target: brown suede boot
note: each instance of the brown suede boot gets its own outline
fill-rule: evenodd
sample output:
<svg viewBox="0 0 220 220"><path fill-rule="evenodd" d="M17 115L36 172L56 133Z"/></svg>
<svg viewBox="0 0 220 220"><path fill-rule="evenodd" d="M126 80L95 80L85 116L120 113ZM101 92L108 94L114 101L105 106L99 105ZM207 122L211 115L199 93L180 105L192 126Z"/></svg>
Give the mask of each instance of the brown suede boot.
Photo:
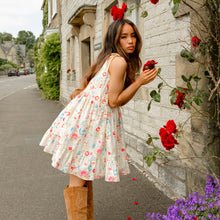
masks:
<svg viewBox="0 0 220 220"><path fill-rule="evenodd" d="M88 187L66 187L64 190L64 196L66 205L68 220L87 220L87 213L88 215L87 207Z"/></svg>
<svg viewBox="0 0 220 220"><path fill-rule="evenodd" d="M86 184L88 188L88 220L94 220L93 214L94 216L94 211L93 196L93 182L91 181L87 181Z"/></svg>

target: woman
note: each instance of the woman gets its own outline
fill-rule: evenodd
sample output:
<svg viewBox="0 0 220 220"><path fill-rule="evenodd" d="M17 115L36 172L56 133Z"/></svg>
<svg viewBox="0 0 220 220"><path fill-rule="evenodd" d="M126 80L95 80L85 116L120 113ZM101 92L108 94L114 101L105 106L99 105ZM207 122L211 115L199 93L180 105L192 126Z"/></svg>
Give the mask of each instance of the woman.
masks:
<svg viewBox="0 0 220 220"><path fill-rule="evenodd" d="M141 66L139 55L141 48L141 37L134 23L126 19L118 19L109 26L104 42L103 48L96 60L83 80L82 88L74 91L71 96L71 102L64 109L55 120L42 139L40 145L45 146L44 151L53 154L52 159L52 166L57 168L70 176L69 186L64 189L64 195L67 209L68 219L81 220L93 219L92 181L98 178L105 177L105 181L114 182L120 181L119 174L126 175L130 173L129 169L126 152L120 107L126 104L135 94L140 87L152 81L156 77L157 73L156 69L148 70L141 73L136 80L135 75L139 70Z"/></svg>

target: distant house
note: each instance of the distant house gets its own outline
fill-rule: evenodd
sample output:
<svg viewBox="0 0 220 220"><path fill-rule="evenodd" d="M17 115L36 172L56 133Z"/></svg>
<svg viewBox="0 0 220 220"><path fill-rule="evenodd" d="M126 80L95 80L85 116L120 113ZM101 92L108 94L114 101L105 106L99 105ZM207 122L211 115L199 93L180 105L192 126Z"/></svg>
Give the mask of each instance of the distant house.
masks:
<svg viewBox="0 0 220 220"><path fill-rule="evenodd" d="M16 44L12 41L5 41L4 44L0 44L0 58L5 59L18 65L21 63L17 54L19 50L19 52L21 57L23 57L24 60L26 56L25 48L26 50L26 45L14 45Z"/></svg>

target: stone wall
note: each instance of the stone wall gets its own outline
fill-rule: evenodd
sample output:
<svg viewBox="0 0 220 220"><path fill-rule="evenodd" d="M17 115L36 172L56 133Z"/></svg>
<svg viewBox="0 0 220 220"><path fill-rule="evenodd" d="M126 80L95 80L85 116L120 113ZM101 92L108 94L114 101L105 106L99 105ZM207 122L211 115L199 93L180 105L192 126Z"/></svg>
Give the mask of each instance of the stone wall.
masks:
<svg viewBox="0 0 220 220"><path fill-rule="evenodd" d="M161 166L158 162L154 164L149 168L143 158L151 148L146 143L149 134L152 136L159 136L159 129L165 125L167 121L173 119L177 124L186 120L193 113L187 110L179 111L178 107L170 105L169 96L171 90L167 86L162 90L160 103L152 103L151 109L148 113L147 108L150 98L150 91L156 88L161 81L158 77L156 80L140 89L129 103L122 107L124 127L126 136L127 151L129 156L129 160L161 189L170 197L175 198L185 196L193 189L204 184L204 178L200 178L200 174L186 168L178 168L189 166L193 168L196 161L190 161L186 164L179 163L169 163L175 167L165 166ZM188 70L193 71L196 67L190 66L179 56L180 52L183 47L189 47L190 41L190 35L189 31L191 22L191 14L188 9L181 6L180 10L176 16L173 16L169 4L169 0L164 0L155 5L149 2L142 5L147 9L149 15L145 18L140 18L141 9L136 9L128 19L132 20L137 26L143 38L143 46L141 54L142 62L153 59L159 62L157 66L162 68L161 76L173 87L182 85L181 75L186 73ZM61 28L62 44L62 55L60 89L60 101L64 104L69 103L69 97L73 90L79 87L83 76L82 65L82 33L87 32L91 33L90 38L90 43L91 63L95 60L100 50L106 29L111 21L109 13L112 6L117 3L121 6L123 1L108 0L88 1L74 1L66 0L62 2L62 24ZM198 118L193 121L189 120L184 127L185 131L185 140L181 139L178 148L174 150L174 156L187 156L194 155L190 146L196 143L196 151L202 150L195 155L204 155L205 143L199 141L201 134L204 140L207 134L207 129L208 123L205 118L201 123L201 118ZM83 8L87 11L86 6L94 6L95 21L89 25L85 22L86 18L78 12ZM66 72L68 68L76 70L76 77L70 76ZM128 6L133 3L142 3L146 1L128 0L127 2ZM162 146L159 140L154 142L158 148ZM77 18L80 25L76 24Z"/></svg>

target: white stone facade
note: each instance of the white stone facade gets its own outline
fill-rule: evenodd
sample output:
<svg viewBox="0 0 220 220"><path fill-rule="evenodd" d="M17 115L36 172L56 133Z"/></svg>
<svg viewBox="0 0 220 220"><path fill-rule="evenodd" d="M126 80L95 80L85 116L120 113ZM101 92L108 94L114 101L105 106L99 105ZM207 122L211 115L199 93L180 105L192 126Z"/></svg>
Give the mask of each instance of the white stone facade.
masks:
<svg viewBox="0 0 220 220"><path fill-rule="evenodd" d="M123 111L124 126L126 135L127 150L130 160L149 177L156 182L158 187L164 190L168 187L170 194L166 193L171 196L178 197L187 195L186 182L186 170L177 168L167 168L153 164L149 169L143 159L149 148L146 143L148 137L148 133L154 136L159 136L159 129L169 120L174 119L176 123L181 122L191 115L185 111L179 111L177 107L170 104L169 98L169 94L171 90L167 87L162 90L160 103L153 102L150 110L148 113L147 108L150 98L150 90L157 89L157 85L162 81L158 77L154 82L142 87L135 96L129 103L122 107ZM69 96L75 89L79 87L83 76L82 70L83 48L83 44L87 45L90 51L90 63L94 62L100 50L99 48L104 36L107 24L111 19L109 16L109 11L112 6L117 3L121 6L123 1L103 0L76 1L70 0L63 0L61 8L62 20L61 31L62 53L60 89L60 99L65 105L69 100ZM158 62L157 66L162 68L161 76L172 86L176 87L176 56L180 53L182 46L186 46L190 42L190 38L188 30L190 23L190 15L186 14L177 18L172 15L171 8L169 4L169 0L164 0L155 5L141 1L142 6L148 10L148 17L144 18L140 17L141 9L137 9L133 12L132 16L127 18L135 22L142 36L143 44L141 55L143 64L148 60L154 59ZM89 26L88 22L73 26L69 22L74 22L78 19L77 14L82 7L95 6L95 11L90 14L94 13L95 17L94 23ZM76 76L66 74L68 69L76 69ZM84 40L80 34L82 32L89 35L89 42ZM139 1L131 0L127 1L128 6L133 3L139 3ZM189 121L186 126L190 133L191 126ZM162 146L160 141L155 141L156 146ZM81 20L85 19L84 14Z"/></svg>

